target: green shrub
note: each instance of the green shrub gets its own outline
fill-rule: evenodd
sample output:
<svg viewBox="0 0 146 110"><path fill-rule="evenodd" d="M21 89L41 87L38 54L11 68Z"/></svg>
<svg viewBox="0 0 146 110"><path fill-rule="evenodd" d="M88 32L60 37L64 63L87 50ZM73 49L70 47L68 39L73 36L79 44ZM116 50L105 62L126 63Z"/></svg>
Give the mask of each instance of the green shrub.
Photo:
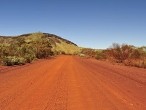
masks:
<svg viewBox="0 0 146 110"><path fill-rule="evenodd" d="M24 65L26 63L26 59L22 57L18 57L18 65Z"/></svg>
<svg viewBox="0 0 146 110"><path fill-rule="evenodd" d="M8 66L18 65L22 65L26 63L26 61L23 57L11 56L7 56L3 58L2 61L3 65Z"/></svg>
<svg viewBox="0 0 146 110"><path fill-rule="evenodd" d="M51 48L46 47L42 47L38 49L37 48L36 57L40 59L42 58L46 58L52 55L53 54L51 50Z"/></svg>
<svg viewBox="0 0 146 110"><path fill-rule="evenodd" d="M24 57L26 61L26 63L30 63L34 60L32 59L35 59L35 56L32 54L26 54Z"/></svg>
<svg viewBox="0 0 146 110"><path fill-rule="evenodd" d="M95 58L99 60L100 59L106 59L106 55L105 55L104 51L97 51L96 53L96 57Z"/></svg>

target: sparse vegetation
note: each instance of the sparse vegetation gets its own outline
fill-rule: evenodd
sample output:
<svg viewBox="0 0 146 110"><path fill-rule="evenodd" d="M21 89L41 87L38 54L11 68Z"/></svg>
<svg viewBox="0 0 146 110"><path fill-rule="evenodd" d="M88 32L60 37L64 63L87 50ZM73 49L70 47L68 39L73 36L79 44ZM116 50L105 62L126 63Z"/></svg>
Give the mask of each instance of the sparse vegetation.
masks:
<svg viewBox="0 0 146 110"><path fill-rule="evenodd" d="M146 68L146 54L145 47L137 48L133 46L125 44L119 45L121 44L114 43L112 46L112 47L102 51L97 51L96 55L97 53L96 59L106 59L110 61L118 63L122 63L128 66L133 66Z"/></svg>
<svg viewBox="0 0 146 110"><path fill-rule="evenodd" d="M90 57L94 57L95 59L96 55L96 50L95 49L87 48L82 48L81 51L82 56L85 55L83 56Z"/></svg>
<svg viewBox="0 0 146 110"><path fill-rule="evenodd" d="M98 50L87 48L80 48L75 44L70 41L64 39L55 35L43 33L37 32L39 33L25 34L20 36L14 37L0 37L0 60L1 64L9 66L16 65L22 65L26 63L30 63L35 59L48 58L49 56L56 55L64 54L65 55L78 55L82 57L87 57L85 58L92 57L98 59L98 60L103 59L114 62L118 63L122 63L129 66L133 66L146 68L146 48L145 46L138 48L135 47L131 45L123 44L122 45L115 43L110 48L103 50Z"/></svg>
<svg viewBox="0 0 146 110"><path fill-rule="evenodd" d="M57 41L56 46L54 46L53 51L59 52L57 53L59 54L63 54L72 55L80 53L80 48L73 44L68 44L70 43L66 42L59 40L59 44Z"/></svg>
<svg viewBox="0 0 146 110"><path fill-rule="evenodd" d="M77 51L79 51L77 46L73 43L69 41L55 35L43 33L37 32L39 33L25 34L20 36L14 37L0 37L0 60L1 64L9 66L16 65L21 65L26 63L30 63L35 59L48 58L49 56L61 54L73 54Z"/></svg>
<svg viewBox="0 0 146 110"><path fill-rule="evenodd" d="M14 56L7 56L3 58L2 63L7 66L20 65L24 65L26 63L26 59L22 57Z"/></svg>
<svg viewBox="0 0 146 110"><path fill-rule="evenodd" d="M106 59L106 55L104 50L99 50L97 51L96 52L96 57L95 58L99 60L100 59Z"/></svg>
<svg viewBox="0 0 146 110"><path fill-rule="evenodd" d="M78 54L82 57L92 57L97 59L98 60L106 60L111 62L120 63L121 63L128 66L133 66L137 67L146 68L146 48L145 46L138 48L134 46L125 44L119 45L121 44L114 43L113 44L110 48L103 50L98 50L86 48L82 48L82 50L80 54Z"/></svg>

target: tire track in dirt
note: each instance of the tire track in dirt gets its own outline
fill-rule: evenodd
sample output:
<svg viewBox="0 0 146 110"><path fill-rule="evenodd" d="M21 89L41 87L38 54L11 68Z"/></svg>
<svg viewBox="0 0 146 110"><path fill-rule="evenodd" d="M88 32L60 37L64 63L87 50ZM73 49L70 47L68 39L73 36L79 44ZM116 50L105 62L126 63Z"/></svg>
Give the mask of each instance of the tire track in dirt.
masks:
<svg viewBox="0 0 146 110"><path fill-rule="evenodd" d="M46 105L43 110L67 110L67 106L68 90L68 75L66 71L66 67L67 67L66 61L63 62L65 62L62 66L62 67L58 72L56 78L52 84L50 89L50 93L49 96L51 97L48 97L46 103L47 101Z"/></svg>
<svg viewBox="0 0 146 110"><path fill-rule="evenodd" d="M44 70L40 72L39 73L37 77L35 77L35 82L33 79L32 82L33 80L33 85L30 86L29 84L27 89L27 85L23 85L26 83L22 84L24 83L20 84L22 85L22 89L19 88L19 85L17 88L21 90L18 91L17 89L15 90L14 88L14 94L10 94L8 95L12 98L9 99L9 97L4 97L6 98L8 102L6 104L6 100L4 105L2 102L3 107L5 105L6 108L2 107L0 107L4 110L5 109L12 110L10 109L14 110L14 108L16 108L20 110L21 109L25 110L23 109L25 109L25 106L22 108L18 107L21 105L21 106L24 104L20 104L24 102L24 101L29 102L31 101L27 101L31 96L32 95L33 96L36 89L38 89L40 87L43 89L41 86L43 85L43 87L48 86L48 84L50 84L48 80L50 79L48 78L53 78L59 76L57 74L57 73L59 70L60 67L61 69L62 63L63 62L58 63L61 65L58 66L58 70L56 64L56 63L55 61L52 66L51 64L51 67L50 67L46 65L47 69L48 70ZM55 65L56 69L52 69L54 70L49 72L52 74L48 74L47 71L49 71L48 67L50 68L54 67ZM15 105L16 102L17 104L18 105L13 108L14 107L10 105ZM40 88L40 93L43 92ZM26 106L26 109L28 109L29 109L29 107ZM38 68L37 71L39 70ZM31 77L30 80L32 77L31 75ZM53 80L55 79L51 79ZM27 82L26 80L25 82ZM46 90L48 90L47 88ZM19 103L18 101L19 99ZM27 105L27 104L29 103L25 104ZM54 76L55 75L57 76Z"/></svg>
<svg viewBox="0 0 146 110"><path fill-rule="evenodd" d="M119 74L117 73L112 72L107 69L102 67L102 68L96 64L97 65L88 62L82 61L84 60L77 59L83 67L90 67L85 69L89 70L87 71L91 71L88 74L90 78L93 74L92 80L95 81L99 80L100 81L94 83L99 83L103 86L101 87L106 87L102 90L108 91L112 94L114 95L122 101L123 103L128 104L131 109L137 108L137 110L145 110L146 106L145 107L146 99L146 94L145 96L146 89L144 84L142 84L144 86L141 86L142 88L137 87L137 82L138 84L140 83L134 80L131 81L126 79L128 78L126 77L121 78L123 77L116 76ZM120 81L118 82L118 84L116 80ZM111 99L113 98L108 98ZM141 83L139 84L141 85ZM97 70L99 71L96 71ZM124 74L124 71L123 72ZM122 81L124 82L121 82ZM126 82L127 81L129 82Z"/></svg>
<svg viewBox="0 0 146 110"><path fill-rule="evenodd" d="M13 84L17 84L13 86L15 87L12 87L7 90L4 91L6 92L1 92L2 95L0 95L4 98L1 98L0 105L1 103L1 108L4 109L4 107L8 106L8 105L16 99L17 99L18 96L18 99L20 95L21 96L24 92L25 94L25 90L32 89L31 87L35 86L32 84L36 84L34 83L39 81L40 79L41 81L40 75L42 76L46 75L44 74L46 71L44 68L43 72L41 69L41 67L36 70L32 70L26 71L23 71L29 74L28 75L30 75L29 73L32 72L34 73L33 75L31 74L31 77L27 76L25 79L23 76L23 81L20 83L17 82ZM36 73L38 72L36 71L42 71L38 73L40 74L35 74ZM19 72L21 72L21 68L20 70ZM19 71L15 71L17 72ZM10 91L12 92L9 92Z"/></svg>
<svg viewBox="0 0 146 110"><path fill-rule="evenodd" d="M84 100L88 99L88 103L90 102L93 107L93 104L94 102L94 109L101 109L116 110L116 109L121 110L125 110L129 108L126 106L116 98L114 94L107 95L111 92L106 88L105 89L103 83L99 78L95 78L98 76L94 76L92 72L89 70L87 66L86 67L86 68L81 64L78 63L78 66L76 68L77 73L80 73L80 75L83 75L78 77L84 77L84 80L82 81L83 85L87 86L88 88L88 90L85 89L84 92L88 94L85 94L86 99ZM88 96L89 92L90 94L90 96ZM89 109L93 109L93 108L89 108Z"/></svg>
<svg viewBox="0 0 146 110"><path fill-rule="evenodd" d="M106 62L102 62L92 59L86 59L78 57L72 56L59 56L51 60L41 60L28 66L23 66L19 68L1 72L0 76L0 110L61 110L146 110L146 87L145 83L146 79L146 70L137 68L130 68L123 66L116 65L112 65Z"/></svg>

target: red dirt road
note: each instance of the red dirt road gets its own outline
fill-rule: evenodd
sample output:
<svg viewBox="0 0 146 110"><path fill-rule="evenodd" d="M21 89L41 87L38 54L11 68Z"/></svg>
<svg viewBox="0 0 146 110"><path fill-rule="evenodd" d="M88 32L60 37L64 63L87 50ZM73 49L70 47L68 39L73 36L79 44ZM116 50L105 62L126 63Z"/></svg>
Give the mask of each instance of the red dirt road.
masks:
<svg viewBox="0 0 146 110"><path fill-rule="evenodd" d="M122 66L109 64L110 63L95 60L93 59L86 59L77 57L69 56L60 56L53 59L47 60L41 60L29 65L24 66L0 69L0 110L146 110L146 69L142 69L131 67Z"/></svg>

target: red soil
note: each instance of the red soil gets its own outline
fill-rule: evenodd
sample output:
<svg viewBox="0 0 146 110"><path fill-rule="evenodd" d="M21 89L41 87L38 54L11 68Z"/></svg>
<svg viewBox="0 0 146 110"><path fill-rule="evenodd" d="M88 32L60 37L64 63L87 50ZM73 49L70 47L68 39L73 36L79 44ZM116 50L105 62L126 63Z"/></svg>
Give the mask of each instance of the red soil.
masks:
<svg viewBox="0 0 146 110"><path fill-rule="evenodd" d="M146 110L146 70L133 67L129 67L116 65L112 65L106 62L99 61L92 59L86 59L77 57L69 56L60 56L50 60L42 60L29 65L17 67L3 68L1 66L0 77L0 110Z"/></svg>

